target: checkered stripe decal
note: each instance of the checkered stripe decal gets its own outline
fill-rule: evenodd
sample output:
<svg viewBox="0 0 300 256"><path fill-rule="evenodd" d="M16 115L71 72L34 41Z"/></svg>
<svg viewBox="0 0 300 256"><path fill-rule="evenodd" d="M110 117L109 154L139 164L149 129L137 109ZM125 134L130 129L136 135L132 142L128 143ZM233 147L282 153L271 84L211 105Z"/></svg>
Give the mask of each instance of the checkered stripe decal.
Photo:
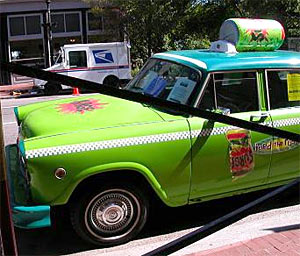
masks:
<svg viewBox="0 0 300 256"><path fill-rule="evenodd" d="M193 130L191 133L187 131L181 132L169 133L154 135L135 137L121 139L117 139L95 142L78 144L61 146L45 148L30 150L26 151L26 159L30 159L34 158L52 156L73 153L89 151L101 150L124 147L156 143L171 141L181 140L199 137L204 137L216 135L225 134L227 131L238 128L233 126L224 126L224 127L201 129L202 130ZM280 127L300 124L300 118L293 118L291 119L279 120L274 122L274 127ZM266 126L272 123L265 123Z"/></svg>
<svg viewBox="0 0 300 256"><path fill-rule="evenodd" d="M290 126L300 124L300 118L290 118L292 119L287 119L277 120L273 122L273 125L275 128L278 127Z"/></svg>
<svg viewBox="0 0 300 256"><path fill-rule="evenodd" d="M54 147L31 150L26 152L26 159L49 156L59 155L71 153L100 150L107 149L124 147L154 143L158 143L163 142L180 140L189 139L190 137L190 133L186 131L186 132L167 133L163 134L154 135L137 137L109 140L97 142L86 143Z"/></svg>
<svg viewBox="0 0 300 256"><path fill-rule="evenodd" d="M198 137L203 137L217 135L224 134L228 131L234 129L238 128L237 127L231 126L227 126L225 127L211 128L199 130L195 130L191 132L191 137L194 138L200 136Z"/></svg>

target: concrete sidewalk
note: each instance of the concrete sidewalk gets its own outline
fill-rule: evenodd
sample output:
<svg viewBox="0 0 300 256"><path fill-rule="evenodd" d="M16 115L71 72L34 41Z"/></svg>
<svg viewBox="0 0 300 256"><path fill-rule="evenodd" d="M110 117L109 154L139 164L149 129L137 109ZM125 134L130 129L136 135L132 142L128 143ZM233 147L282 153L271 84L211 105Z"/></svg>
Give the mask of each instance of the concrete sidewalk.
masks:
<svg viewBox="0 0 300 256"><path fill-rule="evenodd" d="M207 250L201 252L189 254L186 256L271 256L279 256L283 255L290 256L300 256L300 228L291 230L278 232L260 237L228 245L213 249Z"/></svg>

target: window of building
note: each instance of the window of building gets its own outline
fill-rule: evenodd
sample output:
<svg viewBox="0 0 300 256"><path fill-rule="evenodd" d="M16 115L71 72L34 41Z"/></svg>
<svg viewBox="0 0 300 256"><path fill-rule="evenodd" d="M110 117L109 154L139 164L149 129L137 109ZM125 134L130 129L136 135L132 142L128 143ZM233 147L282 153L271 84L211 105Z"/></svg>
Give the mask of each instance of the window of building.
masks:
<svg viewBox="0 0 300 256"><path fill-rule="evenodd" d="M269 94L270 108L273 109L277 109L281 108L288 107L300 106L300 70L298 69L296 70L267 71L267 77Z"/></svg>
<svg viewBox="0 0 300 256"><path fill-rule="evenodd" d="M10 34L12 36L26 35L25 34L24 17L11 17L10 19L9 17Z"/></svg>
<svg viewBox="0 0 300 256"><path fill-rule="evenodd" d="M25 59L42 57L43 55L43 41L42 39L38 39L36 40L24 40L14 41L10 42L10 44L11 60L13 61L21 59Z"/></svg>
<svg viewBox="0 0 300 256"><path fill-rule="evenodd" d="M219 109L228 113L237 113L242 112L255 111L259 110L258 95L256 72L232 72L228 73L220 73L212 74L208 85L205 89L199 106L201 109L210 110Z"/></svg>
<svg viewBox="0 0 300 256"><path fill-rule="evenodd" d="M40 16L26 16L25 19L26 27L26 31L28 35L36 34L40 34L41 32L41 27Z"/></svg>
<svg viewBox="0 0 300 256"><path fill-rule="evenodd" d="M41 35L41 15L26 15L24 16L11 16L8 18L9 32L10 37L22 36L33 35Z"/></svg>
<svg viewBox="0 0 300 256"><path fill-rule="evenodd" d="M71 32L80 31L80 20L79 13L70 13L72 14L67 14L65 15L66 23L66 32Z"/></svg>
<svg viewBox="0 0 300 256"><path fill-rule="evenodd" d="M70 33L74 32L79 33L81 32L80 12L72 13L74 12L70 13L59 13L51 14L51 20L54 25L52 28L52 32L55 34L62 33Z"/></svg>

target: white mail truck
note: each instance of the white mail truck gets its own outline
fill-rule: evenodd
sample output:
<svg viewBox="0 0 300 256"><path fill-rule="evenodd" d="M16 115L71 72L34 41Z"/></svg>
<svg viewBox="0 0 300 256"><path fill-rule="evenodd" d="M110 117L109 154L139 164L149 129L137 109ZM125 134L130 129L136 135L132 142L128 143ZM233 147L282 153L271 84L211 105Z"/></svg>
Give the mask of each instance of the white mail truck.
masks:
<svg viewBox="0 0 300 256"><path fill-rule="evenodd" d="M110 43L79 44L64 45L61 49L58 57L54 65L44 70L78 78L98 83L117 87L128 82L131 78L130 45L126 42L114 42ZM35 79L34 82L35 87L44 90L44 93L50 95L58 93L59 91L70 87L56 83Z"/></svg>

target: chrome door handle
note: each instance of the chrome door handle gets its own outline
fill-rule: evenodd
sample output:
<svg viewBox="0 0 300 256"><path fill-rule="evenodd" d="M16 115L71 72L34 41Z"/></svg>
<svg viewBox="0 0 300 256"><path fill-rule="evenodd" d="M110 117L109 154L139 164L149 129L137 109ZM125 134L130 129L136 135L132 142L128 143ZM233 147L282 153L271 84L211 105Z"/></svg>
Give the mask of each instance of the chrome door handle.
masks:
<svg viewBox="0 0 300 256"><path fill-rule="evenodd" d="M262 122L269 117L269 114L267 113L262 113L258 115L251 115L250 117L250 121L253 122Z"/></svg>

